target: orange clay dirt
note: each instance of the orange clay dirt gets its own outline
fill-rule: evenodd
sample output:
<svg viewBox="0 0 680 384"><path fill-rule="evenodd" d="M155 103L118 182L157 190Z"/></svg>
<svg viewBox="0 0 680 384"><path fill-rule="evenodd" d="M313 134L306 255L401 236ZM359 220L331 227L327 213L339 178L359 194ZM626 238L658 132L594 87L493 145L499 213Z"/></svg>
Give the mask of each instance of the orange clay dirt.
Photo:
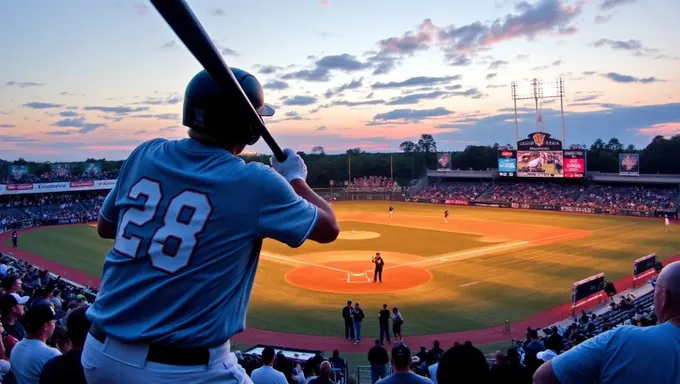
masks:
<svg viewBox="0 0 680 384"><path fill-rule="evenodd" d="M292 269L285 276L286 281L291 284L306 289L323 292L356 294L369 293L384 293L397 291L415 287L429 282L433 276L428 270L413 266L401 266L397 268L383 270L383 283L373 283L373 264L369 262L351 261L337 261L321 264L307 265Z"/></svg>

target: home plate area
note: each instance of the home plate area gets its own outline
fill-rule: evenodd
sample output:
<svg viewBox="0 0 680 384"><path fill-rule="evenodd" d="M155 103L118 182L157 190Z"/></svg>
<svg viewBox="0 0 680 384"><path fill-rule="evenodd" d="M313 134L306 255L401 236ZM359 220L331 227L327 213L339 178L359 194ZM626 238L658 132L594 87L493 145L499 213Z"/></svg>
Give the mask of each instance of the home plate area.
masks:
<svg viewBox="0 0 680 384"><path fill-rule="evenodd" d="M432 279L431 273L427 270L419 267L406 265L383 270L383 283L373 283L373 266L372 262L352 261L335 261L321 264L309 264L294 268L286 274L285 279L289 284L310 290L331 293L385 293L403 290L419 286L428 282Z"/></svg>

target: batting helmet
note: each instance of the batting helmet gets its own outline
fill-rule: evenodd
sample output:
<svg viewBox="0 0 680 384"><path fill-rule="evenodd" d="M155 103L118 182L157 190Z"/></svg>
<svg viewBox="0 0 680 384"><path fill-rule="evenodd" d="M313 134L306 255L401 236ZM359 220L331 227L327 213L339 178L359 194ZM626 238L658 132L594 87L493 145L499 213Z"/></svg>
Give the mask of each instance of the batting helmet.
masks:
<svg viewBox="0 0 680 384"><path fill-rule="evenodd" d="M202 70L191 79L185 91L183 113L183 125L200 132L215 136L228 138L229 142L251 145L255 144L260 138L260 133L253 127L247 126L233 109L234 103L223 92L206 70ZM231 67L231 70L247 97L260 116L272 116L275 111L271 105L264 103L264 93L260 82L251 74L243 70ZM230 131L225 131L228 126Z"/></svg>

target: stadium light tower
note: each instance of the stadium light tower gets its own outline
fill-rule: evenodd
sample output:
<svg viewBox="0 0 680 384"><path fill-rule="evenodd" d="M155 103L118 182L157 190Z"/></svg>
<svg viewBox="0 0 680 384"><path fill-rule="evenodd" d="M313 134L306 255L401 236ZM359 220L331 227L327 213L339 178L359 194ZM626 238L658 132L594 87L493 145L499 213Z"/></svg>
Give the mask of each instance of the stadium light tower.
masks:
<svg viewBox="0 0 680 384"><path fill-rule="evenodd" d="M537 129L538 133L543 131L543 123L542 108L539 109L539 102L545 99L560 98L561 126L561 138L564 146L565 134L564 108L563 101L565 93L564 82L563 78L558 78L553 82L547 83L555 87L555 92L546 95L543 90L543 82L535 78L530 82L530 92L526 93L518 93L516 81L511 83L511 93L514 104L515 132L515 141L519 141L517 106L517 100L534 100L535 104Z"/></svg>

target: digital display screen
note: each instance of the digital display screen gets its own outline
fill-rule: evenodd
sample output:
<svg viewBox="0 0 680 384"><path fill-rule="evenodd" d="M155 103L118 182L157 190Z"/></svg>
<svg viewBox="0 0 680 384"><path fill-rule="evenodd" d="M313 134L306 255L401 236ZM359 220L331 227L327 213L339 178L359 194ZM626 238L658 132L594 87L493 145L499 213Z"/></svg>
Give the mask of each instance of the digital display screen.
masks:
<svg viewBox="0 0 680 384"><path fill-rule="evenodd" d="M515 177L517 170L517 166L516 151L512 150L500 150L498 154L498 168L499 176L504 177Z"/></svg>
<svg viewBox="0 0 680 384"><path fill-rule="evenodd" d="M565 150L563 157L564 160L563 165L563 170L564 178L584 178L585 172L585 151L581 150Z"/></svg>
<svg viewBox="0 0 680 384"><path fill-rule="evenodd" d="M650 255L646 256L639 259L635 260L633 268L633 276L638 276L642 274L651 269L653 269L656 263L656 257L655 253Z"/></svg>
<svg viewBox="0 0 680 384"><path fill-rule="evenodd" d="M517 151L517 177L563 178L563 163L564 165L563 151Z"/></svg>
<svg viewBox="0 0 680 384"><path fill-rule="evenodd" d="M578 282L574 283L573 287L572 296L572 303L576 303L582 300L600 292L604 290L605 280L604 272L600 274L596 275Z"/></svg>

